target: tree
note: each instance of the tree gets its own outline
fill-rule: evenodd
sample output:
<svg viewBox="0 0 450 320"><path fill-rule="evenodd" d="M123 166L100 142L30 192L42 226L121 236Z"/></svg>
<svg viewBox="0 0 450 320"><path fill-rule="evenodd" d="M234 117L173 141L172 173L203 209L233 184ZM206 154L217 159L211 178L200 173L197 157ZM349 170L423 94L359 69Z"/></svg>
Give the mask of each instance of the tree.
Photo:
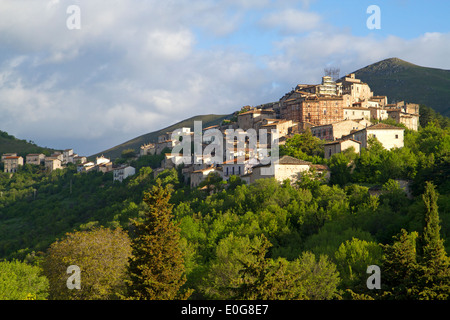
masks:
<svg viewBox="0 0 450 320"><path fill-rule="evenodd" d="M405 230L397 237L397 241L392 245L385 246L384 271L386 285L387 295L399 299L409 298L414 299L448 299L450 296L450 272L449 261L440 234L439 216L437 202L438 197L433 184L427 181L425 191L422 197L426 208L423 218L423 230L419 235L415 232L408 234Z"/></svg>
<svg viewBox="0 0 450 320"><path fill-rule="evenodd" d="M170 185L162 186L158 179L156 183L149 192L144 192L144 201L148 207L142 220L136 219L132 220L134 235L132 239L132 254L128 271L130 278L128 285L128 298L142 300L160 300L185 299L190 295L191 291L181 292L180 288L186 281L185 270L183 256L180 246L180 226L172 221L172 211L173 205L169 203L172 189Z"/></svg>
<svg viewBox="0 0 450 320"><path fill-rule="evenodd" d="M317 162L319 158L323 158L323 147L324 141L318 138L313 136L309 129L302 134L297 134L290 138L286 140L285 144L280 146L280 156L288 155L300 159Z"/></svg>
<svg viewBox="0 0 450 320"><path fill-rule="evenodd" d="M384 290L383 298L394 299L411 299L415 298L415 292L417 292L416 284L416 278L418 267L416 248L416 244L418 233L414 232L409 233L403 228L400 233L394 237L395 240L393 244L389 245L382 245L384 253L382 267L383 272L382 287Z"/></svg>
<svg viewBox="0 0 450 320"><path fill-rule="evenodd" d="M338 298L337 290L337 286L340 280L339 275L334 264L329 261L327 257L322 254L317 261L314 254L309 252L305 252L297 259L291 262L283 258L279 258L275 260L266 257L267 251L272 246L263 233L260 238L260 246L251 248L251 252L256 258L242 263L243 267L241 271L242 277L242 284L235 290L236 294L235 298L249 300L282 300L287 299L291 300L326 299Z"/></svg>
<svg viewBox="0 0 450 320"><path fill-rule="evenodd" d="M213 259L208 267L208 273L204 279L202 286L202 289L208 298L217 299L227 299L231 297L234 291L239 285L241 281L240 271L242 270L242 263L249 263L255 261L255 256L249 253L251 245L256 246L259 244L259 237L254 237L251 241L249 237L239 237L231 233L225 238L220 240L215 250L215 258Z"/></svg>
<svg viewBox="0 0 450 320"><path fill-rule="evenodd" d="M361 291L365 291L366 287L365 279L367 267L371 265L379 265L382 257L382 249L377 243L353 238L352 240L348 240L342 243L335 254L335 258L339 273L341 275L343 287L352 288Z"/></svg>
<svg viewBox="0 0 450 320"><path fill-rule="evenodd" d="M437 203L438 196L433 183L427 182L423 196L423 200L425 204L426 208L424 219L424 228L420 238L421 248L421 262L420 275L423 288L420 296L426 299L447 299L450 295L450 270L449 259L444 247L443 240L440 236L440 228L439 215Z"/></svg>
<svg viewBox="0 0 450 320"><path fill-rule="evenodd" d="M16 260L11 262L5 261L0 263L0 300L24 300L28 299L39 300L45 300L48 295L48 291L49 283L47 278L41 274L41 267L31 265Z"/></svg>
<svg viewBox="0 0 450 320"><path fill-rule="evenodd" d="M96 300L117 299L119 294L124 291L125 285L126 267L131 251L130 241L127 234L120 228L113 230L101 227L87 231L79 231L72 233L68 233L64 239L54 242L47 251L43 265L44 273L48 278L50 283L50 298L68 300ZM67 284L68 277L67 270L70 265L77 265L80 269L80 275L81 289L68 289Z"/></svg>

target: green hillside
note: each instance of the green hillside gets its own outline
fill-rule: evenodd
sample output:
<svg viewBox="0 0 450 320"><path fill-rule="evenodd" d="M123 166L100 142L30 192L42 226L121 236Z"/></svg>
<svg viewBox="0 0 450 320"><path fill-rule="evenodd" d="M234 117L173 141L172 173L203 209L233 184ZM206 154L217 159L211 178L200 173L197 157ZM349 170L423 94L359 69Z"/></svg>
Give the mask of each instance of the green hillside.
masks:
<svg viewBox="0 0 450 320"><path fill-rule="evenodd" d="M356 77L369 84L375 95L386 95L389 102L403 101L414 103L423 104L446 116L450 116L450 70L446 70L419 66L402 60L397 58L391 58L369 65L354 72Z"/></svg>
<svg viewBox="0 0 450 320"><path fill-rule="evenodd" d="M141 145L148 143L153 143L157 141L158 136L166 132L170 132L179 128L184 127L190 127L192 131L194 128L194 121L202 121L203 128L219 124L225 119L228 119L232 117L232 115L220 115L210 114L208 115L201 115L192 117L162 129L146 134L140 136L116 146L106 150L90 156L90 158L102 155L111 159L114 159L120 157L123 150L129 149L133 149L138 152Z"/></svg>
<svg viewBox="0 0 450 320"><path fill-rule="evenodd" d="M28 153L43 153L49 155L55 150L53 149L40 147L33 143L34 142L19 139L7 133L0 130L0 155L7 153L16 153L21 156L25 157Z"/></svg>

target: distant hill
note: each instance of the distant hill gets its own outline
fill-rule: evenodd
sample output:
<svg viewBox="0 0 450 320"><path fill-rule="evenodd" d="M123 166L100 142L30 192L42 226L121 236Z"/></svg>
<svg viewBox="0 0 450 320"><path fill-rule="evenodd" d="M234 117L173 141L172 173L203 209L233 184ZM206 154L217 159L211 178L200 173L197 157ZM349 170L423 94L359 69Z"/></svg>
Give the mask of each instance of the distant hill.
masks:
<svg viewBox="0 0 450 320"><path fill-rule="evenodd" d="M19 139L5 132L0 130L0 155L7 153L16 153L20 156L26 157L25 156L30 153L41 153L49 155L55 151L54 149L41 147L33 143L34 142Z"/></svg>
<svg viewBox="0 0 450 320"><path fill-rule="evenodd" d="M170 132L179 128L184 127L189 127L192 131L194 128L194 121L202 121L202 127L205 128L215 125L220 124L223 120L232 118L232 114L226 115L220 115L211 114L207 115L201 115L192 117L162 129L149 133L140 136L116 146L106 150L93 155L88 158L93 158L97 156L103 155L108 158L113 159L120 157L123 150L129 149L133 149L137 152L139 152L140 146L147 143L151 143L157 142L158 136L166 132Z"/></svg>
<svg viewBox="0 0 450 320"><path fill-rule="evenodd" d="M391 58L369 65L354 72L356 77L369 84L375 95L387 95L389 103L399 101L404 101L414 103L423 104L445 116L450 117L450 70L446 70L419 66L402 60L397 58Z"/></svg>

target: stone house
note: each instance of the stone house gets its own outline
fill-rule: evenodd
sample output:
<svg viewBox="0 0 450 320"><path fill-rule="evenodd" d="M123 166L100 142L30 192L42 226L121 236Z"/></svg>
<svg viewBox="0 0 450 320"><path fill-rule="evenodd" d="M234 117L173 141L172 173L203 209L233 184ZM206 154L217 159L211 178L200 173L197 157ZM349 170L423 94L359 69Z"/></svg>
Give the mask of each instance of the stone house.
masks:
<svg viewBox="0 0 450 320"><path fill-rule="evenodd" d="M284 156L276 162L272 164L261 164L257 165L252 168L251 174L247 174L244 178L248 183L252 183L259 179L268 178L274 178L280 182L282 182L288 178L292 183L300 179L303 172L310 170L312 163L307 161L302 160L288 156Z"/></svg>
<svg viewBox="0 0 450 320"><path fill-rule="evenodd" d="M96 166L98 172L106 173L109 172L113 171L113 163L111 162L107 162L109 163L103 163Z"/></svg>
<svg viewBox="0 0 450 320"><path fill-rule="evenodd" d="M110 161L110 159L106 158L102 155L103 156L97 157L96 156L95 165L99 165L109 163Z"/></svg>
<svg viewBox="0 0 450 320"><path fill-rule="evenodd" d="M255 128L257 123L263 120L264 119L268 119L275 118L276 114L274 110L270 109L255 109L239 114L238 115L238 120L237 120L239 128L245 131L251 128Z"/></svg>
<svg viewBox="0 0 450 320"><path fill-rule="evenodd" d="M14 173L18 171L19 166L23 166L24 162L22 161L24 160L23 157L19 156L7 156L3 158L4 166L4 172L7 173Z"/></svg>
<svg viewBox="0 0 450 320"><path fill-rule="evenodd" d="M58 169L62 169L62 162L60 159L60 157L46 157L45 160L45 168L49 171L51 172Z"/></svg>
<svg viewBox="0 0 450 320"><path fill-rule="evenodd" d="M352 147L353 147L356 153L360 153L361 146L361 142L351 139L346 139L344 140L338 140L333 142L327 143L324 146L324 155L325 159L329 159L334 154L342 152Z"/></svg>
<svg viewBox="0 0 450 320"><path fill-rule="evenodd" d="M346 120L364 119L369 120L371 119L371 110L367 107L360 107L356 106L359 104L354 104L353 106L349 107L344 107L343 110L343 115L344 115L343 119Z"/></svg>
<svg viewBox="0 0 450 320"><path fill-rule="evenodd" d="M136 169L134 167L130 166L123 166L113 169L113 181L117 181L122 182L122 181L130 176L134 175L136 173Z"/></svg>
<svg viewBox="0 0 450 320"><path fill-rule="evenodd" d="M393 119L398 123L401 123L405 125L408 129L417 131L418 130L419 122L419 116L418 114L414 114L403 112L402 109L396 109L391 109L387 110L388 116Z"/></svg>
<svg viewBox="0 0 450 320"><path fill-rule="evenodd" d="M342 136L350 134L352 131L359 130L366 127L369 122L365 121L345 120L325 125L312 127L311 130L312 135L319 138L323 140L333 141L342 137Z"/></svg>
<svg viewBox="0 0 450 320"><path fill-rule="evenodd" d="M145 144L140 147L140 156L150 155L154 155L156 152L156 145L153 143L148 143L150 144Z"/></svg>
<svg viewBox="0 0 450 320"><path fill-rule="evenodd" d="M43 154L28 154L26 157L26 162L27 164L40 165L45 163L45 155Z"/></svg>
<svg viewBox="0 0 450 320"><path fill-rule="evenodd" d="M381 123L376 124L357 131L343 137L343 139L352 139L361 142L361 148L367 148L367 142L369 137L375 137L382 144L385 149L400 148L404 147L404 128L389 125Z"/></svg>
<svg viewBox="0 0 450 320"><path fill-rule="evenodd" d="M221 177L222 175L222 171L218 168L217 168L213 166L207 168L199 170L192 171L190 174L190 187L193 188L198 187L201 182L205 180L208 175L213 172L217 172Z"/></svg>
<svg viewBox="0 0 450 320"><path fill-rule="evenodd" d="M70 157L74 155L73 149L67 149L63 150L63 158L62 163L65 164L69 163L70 161Z"/></svg>

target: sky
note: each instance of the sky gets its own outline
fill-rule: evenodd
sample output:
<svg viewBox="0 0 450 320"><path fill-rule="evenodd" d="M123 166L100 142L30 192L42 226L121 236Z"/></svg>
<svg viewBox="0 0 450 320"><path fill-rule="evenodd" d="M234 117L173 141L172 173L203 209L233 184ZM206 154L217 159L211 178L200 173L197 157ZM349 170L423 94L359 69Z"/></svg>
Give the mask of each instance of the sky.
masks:
<svg viewBox="0 0 450 320"><path fill-rule="evenodd" d="M299 83L319 84L327 66L340 68L341 76L387 58L396 57L418 65L450 70L450 1L367 0L222 0L0 0L0 129L21 139L30 140L41 146L59 149L73 148L76 153L87 156L100 152L141 135L158 130L195 115L210 114L229 114L246 105L256 106L264 103L277 101Z"/></svg>

